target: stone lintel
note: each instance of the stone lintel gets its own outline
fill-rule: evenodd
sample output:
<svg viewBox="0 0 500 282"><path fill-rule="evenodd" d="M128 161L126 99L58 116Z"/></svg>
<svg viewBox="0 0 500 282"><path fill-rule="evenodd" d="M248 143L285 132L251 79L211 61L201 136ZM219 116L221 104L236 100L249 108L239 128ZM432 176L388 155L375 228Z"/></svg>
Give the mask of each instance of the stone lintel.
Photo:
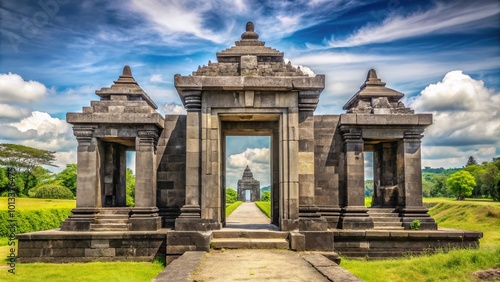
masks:
<svg viewBox="0 0 500 282"><path fill-rule="evenodd" d="M340 125L352 125L373 126L390 127L396 125L407 125L418 126L424 128L432 124L432 114L357 114L350 113L346 114L340 114Z"/></svg>
<svg viewBox="0 0 500 282"><path fill-rule="evenodd" d="M257 77L225 76L215 77L209 76L186 76L176 75L174 78L174 83L177 90L181 96L186 96L183 92L191 90L272 90L279 91L302 90L317 90L322 91L325 86L325 79L324 75L318 75L314 77Z"/></svg>

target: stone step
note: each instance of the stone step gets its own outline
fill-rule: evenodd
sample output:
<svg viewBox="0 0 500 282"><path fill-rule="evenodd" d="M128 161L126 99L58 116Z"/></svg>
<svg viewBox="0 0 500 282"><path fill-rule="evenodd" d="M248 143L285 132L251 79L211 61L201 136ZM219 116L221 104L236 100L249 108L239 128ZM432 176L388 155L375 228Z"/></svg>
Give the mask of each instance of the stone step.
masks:
<svg viewBox="0 0 500 282"><path fill-rule="evenodd" d="M99 211L98 215L104 215L102 214L109 215L129 215L131 211L131 209L129 208L124 208L121 207L117 208L100 208Z"/></svg>
<svg viewBox="0 0 500 282"><path fill-rule="evenodd" d="M96 223L98 224L90 224L90 230L93 231L128 231L129 229L129 224L102 224Z"/></svg>
<svg viewBox="0 0 500 282"><path fill-rule="evenodd" d="M377 230L404 230L404 227L402 226L386 226L378 227L376 226L372 229Z"/></svg>
<svg viewBox="0 0 500 282"><path fill-rule="evenodd" d="M369 208L368 211L369 214L382 213L394 213L395 209L393 208Z"/></svg>
<svg viewBox="0 0 500 282"><path fill-rule="evenodd" d="M267 239L287 239L289 232L269 231L261 231L239 230L218 230L212 232L213 238L249 238L260 239L258 238Z"/></svg>
<svg viewBox="0 0 500 282"><path fill-rule="evenodd" d="M398 217L371 217L374 223L377 222L401 222L401 219Z"/></svg>
<svg viewBox="0 0 500 282"><path fill-rule="evenodd" d="M374 223L374 228L378 228L380 229L390 227L397 227L399 230L399 227L402 227L402 223L400 222L377 222L379 223Z"/></svg>
<svg viewBox="0 0 500 282"><path fill-rule="evenodd" d="M128 222L128 217L126 218L121 219L116 218L110 219L112 218L97 218L96 220L96 224L127 224Z"/></svg>
<svg viewBox="0 0 500 282"><path fill-rule="evenodd" d="M276 249L289 249L289 242L284 239L265 239L243 238L214 238L211 242L211 247L214 249Z"/></svg>

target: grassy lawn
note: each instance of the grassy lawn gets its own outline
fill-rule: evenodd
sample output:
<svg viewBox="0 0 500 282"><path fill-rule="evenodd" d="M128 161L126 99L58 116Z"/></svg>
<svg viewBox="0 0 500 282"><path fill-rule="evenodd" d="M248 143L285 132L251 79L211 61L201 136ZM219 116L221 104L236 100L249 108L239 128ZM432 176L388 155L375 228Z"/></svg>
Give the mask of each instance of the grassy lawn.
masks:
<svg viewBox="0 0 500 282"><path fill-rule="evenodd" d="M234 210L242 204L242 201L237 201L231 204L227 205L226 206L226 217L230 215Z"/></svg>
<svg viewBox="0 0 500 282"><path fill-rule="evenodd" d="M365 281L474 281L472 274L476 270L500 267L500 203L482 199L468 199L461 201L445 198L425 198L424 203L430 208L429 212L438 223L438 227L480 231L484 233L484 237L480 241L481 249L454 250L444 253L431 254L422 256L375 261L369 261L350 259L344 259L341 265Z"/></svg>
<svg viewBox="0 0 500 282"><path fill-rule="evenodd" d="M270 202L264 201L257 201L255 203L260 210L269 218L270 218L270 212L271 214L270 207Z"/></svg>
<svg viewBox="0 0 500 282"><path fill-rule="evenodd" d="M15 206L16 210L38 210L42 209L65 208L69 208L71 209L76 207L76 200L70 200L48 199L21 198L16 198ZM0 197L0 210L8 210L7 197Z"/></svg>

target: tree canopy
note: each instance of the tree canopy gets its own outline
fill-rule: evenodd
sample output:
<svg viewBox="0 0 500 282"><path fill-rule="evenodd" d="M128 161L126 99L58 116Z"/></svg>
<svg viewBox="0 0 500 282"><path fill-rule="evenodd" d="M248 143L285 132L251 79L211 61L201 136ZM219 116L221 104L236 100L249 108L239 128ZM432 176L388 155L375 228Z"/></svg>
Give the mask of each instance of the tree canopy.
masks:
<svg viewBox="0 0 500 282"><path fill-rule="evenodd" d="M454 192L457 196L457 200L463 200L465 196L470 196L473 190L476 185L476 182L472 174L465 170L461 170L453 174L448 178L447 183L450 190Z"/></svg>
<svg viewBox="0 0 500 282"><path fill-rule="evenodd" d="M55 152L39 149L17 144L0 144L0 165L2 166L16 169L16 171L26 171L31 172L35 168L42 165L51 166L57 166L53 163L55 160Z"/></svg>

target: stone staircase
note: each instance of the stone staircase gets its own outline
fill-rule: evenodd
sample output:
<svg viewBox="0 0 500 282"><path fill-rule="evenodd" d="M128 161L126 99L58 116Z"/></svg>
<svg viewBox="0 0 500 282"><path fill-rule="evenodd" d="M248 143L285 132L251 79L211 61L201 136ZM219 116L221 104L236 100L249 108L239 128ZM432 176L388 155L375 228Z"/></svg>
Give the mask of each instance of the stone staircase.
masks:
<svg viewBox="0 0 500 282"><path fill-rule="evenodd" d="M214 249L289 249L290 245L287 239L289 232L269 231L241 230L218 230L213 232L213 238L211 242L211 247Z"/></svg>
<svg viewBox="0 0 500 282"><path fill-rule="evenodd" d="M398 213L394 211L394 208L371 208L367 211L371 219L372 218L374 225L374 229L383 230L403 230L404 228Z"/></svg>
<svg viewBox="0 0 500 282"><path fill-rule="evenodd" d="M102 208L96 216L96 223L90 224L90 231L128 231L130 226L128 222L129 217L131 210L130 208L109 208L111 209Z"/></svg>

